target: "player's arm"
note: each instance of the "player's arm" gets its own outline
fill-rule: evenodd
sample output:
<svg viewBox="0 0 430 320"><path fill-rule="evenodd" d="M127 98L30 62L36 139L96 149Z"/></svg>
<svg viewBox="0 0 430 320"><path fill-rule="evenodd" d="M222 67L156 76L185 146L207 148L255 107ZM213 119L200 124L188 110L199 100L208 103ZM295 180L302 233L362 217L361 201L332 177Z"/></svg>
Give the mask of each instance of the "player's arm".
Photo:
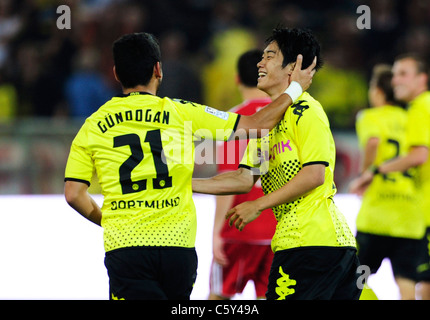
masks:
<svg viewBox="0 0 430 320"><path fill-rule="evenodd" d="M234 195L225 195L221 196L216 196L216 204L214 221L213 234L213 258L218 264L223 266L228 264L228 257L225 255L223 247L224 242L221 236L221 232L225 222L225 214L231 207L234 199Z"/></svg>
<svg viewBox="0 0 430 320"><path fill-rule="evenodd" d="M412 147L407 155L394 158L385 162L378 167L372 166L365 171L356 179L352 182L349 188L349 192L354 193L361 195L372 181L375 174L379 173L382 174L387 174L391 172L403 172L409 169L420 165L426 162L428 158L429 154L428 148L425 146L415 146L417 147Z"/></svg>
<svg viewBox="0 0 430 320"><path fill-rule="evenodd" d="M237 229L241 230L249 223L256 219L260 215L263 210L286 203L291 202L303 196L324 183L325 179L325 164L311 164L313 165L304 166L289 182L279 189L271 193L269 193L255 200L242 203L231 209L226 215L226 219L229 219L230 226L234 223Z"/></svg>
<svg viewBox="0 0 430 320"><path fill-rule="evenodd" d="M427 161L429 153L427 146L416 146L411 148L408 154L385 162L379 166L377 171L382 174L386 174L392 172L398 171L403 172L409 169L423 164Z"/></svg>
<svg viewBox="0 0 430 320"><path fill-rule="evenodd" d="M363 158L362 168L361 172L363 172L370 167L371 167L374 162L376 158L377 151L380 140L379 138L375 137L370 137L367 141L367 142L364 149Z"/></svg>
<svg viewBox="0 0 430 320"><path fill-rule="evenodd" d="M297 82L289 85L291 86L284 93L264 108L252 115L246 116L241 116L236 130L242 129L249 133L251 129L257 129L257 137L261 137L268 133L264 131L272 129L283 117L285 112L301 94L304 91L311 85L313 75L315 74L316 58L314 60L312 64L306 69L302 70L302 62L303 58L301 54L297 58L294 69L291 75L291 82ZM295 86L298 83L302 89L297 93Z"/></svg>
<svg viewBox="0 0 430 320"><path fill-rule="evenodd" d="M376 137L370 137L367 141L364 147L363 157L363 161L360 172L361 172L360 176L352 180L349 185L349 192L354 193L358 195L363 195L365 191L370 184L373 178L373 174L370 169L374 167L374 161L376 157L378 145L380 140Z"/></svg>
<svg viewBox="0 0 430 320"><path fill-rule="evenodd" d="M74 209L79 213L90 221L100 226L101 224L102 213L100 208L94 200L87 191L88 189L88 185L82 182L68 180L65 183L65 187L64 192L67 203Z"/></svg>
<svg viewBox="0 0 430 320"><path fill-rule="evenodd" d="M251 170L241 167L236 170L227 172L214 176L210 178L196 178L192 179L192 186L193 192L206 194L223 195L227 195L247 193L252 189L252 187L258 179L260 177L258 175L252 174Z"/></svg>

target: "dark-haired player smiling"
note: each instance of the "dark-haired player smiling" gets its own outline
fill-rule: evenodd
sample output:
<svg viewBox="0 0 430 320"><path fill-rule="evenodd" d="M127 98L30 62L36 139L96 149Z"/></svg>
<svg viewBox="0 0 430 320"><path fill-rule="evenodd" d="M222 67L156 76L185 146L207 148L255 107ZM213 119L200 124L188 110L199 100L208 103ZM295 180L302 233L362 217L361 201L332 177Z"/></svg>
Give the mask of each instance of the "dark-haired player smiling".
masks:
<svg viewBox="0 0 430 320"><path fill-rule="evenodd" d="M347 224L346 220L333 201L336 190L333 179L335 160L335 146L327 117L321 105L305 91L285 113L284 117L268 135L260 139L250 141L244 157L238 170L206 179L193 179L193 190L200 193L226 194L247 192L260 177L263 190L265 195L255 200L242 203L227 212L226 218L240 230L253 220L257 219L264 209L272 208L277 220L277 228L272 240L272 248L275 253L270 273L267 295L268 299L288 300L317 299L358 299L361 291L357 286L357 268L359 264L356 254L355 239ZM262 59L258 65L259 71L258 88L266 92L273 100L282 95L286 85L285 78L290 80L295 61L295 56L300 52L303 56L303 67L310 66L315 56L317 60L316 69L321 68L320 48L319 43L309 31L298 29L276 28L268 40Z"/></svg>

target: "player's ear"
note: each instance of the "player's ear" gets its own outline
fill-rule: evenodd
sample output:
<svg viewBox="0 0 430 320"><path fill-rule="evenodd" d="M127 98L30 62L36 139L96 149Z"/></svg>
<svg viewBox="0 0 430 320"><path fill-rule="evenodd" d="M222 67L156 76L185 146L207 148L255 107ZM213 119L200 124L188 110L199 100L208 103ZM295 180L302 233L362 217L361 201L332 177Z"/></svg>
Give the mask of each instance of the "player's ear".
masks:
<svg viewBox="0 0 430 320"><path fill-rule="evenodd" d="M161 64L161 62L157 62L154 66L154 71L153 71L156 78L158 79L162 79L163 75Z"/></svg>
<svg viewBox="0 0 430 320"><path fill-rule="evenodd" d="M113 73L116 80L116 81L120 82L116 72L116 69L114 65L113 67Z"/></svg>
<svg viewBox="0 0 430 320"><path fill-rule="evenodd" d="M420 82L424 85L426 85L428 82L428 75L424 72L423 72L419 74L420 80Z"/></svg>
<svg viewBox="0 0 430 320"><path fill-rule="evenodd" d="M235 83L236 85L240 85L241 83L241 82L240 78L238 74L236 74L235 79Z"/></svg>
<svg viewBox="0 0 430 320"><path fill-rule="evenodd" d="M290 63L286 66L286 67L288 71L288 74L290 77L296 65L296 62L292 62Z"/></svg>

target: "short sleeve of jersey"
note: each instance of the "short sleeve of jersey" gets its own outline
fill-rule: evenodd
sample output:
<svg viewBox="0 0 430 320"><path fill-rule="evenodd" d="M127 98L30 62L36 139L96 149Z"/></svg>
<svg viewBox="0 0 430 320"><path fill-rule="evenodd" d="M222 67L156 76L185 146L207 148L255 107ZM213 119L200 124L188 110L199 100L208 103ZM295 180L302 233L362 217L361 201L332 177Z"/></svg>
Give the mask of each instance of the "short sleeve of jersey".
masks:
<svg viewBox="0 0 430 320"><path fill-rule="evenodd" d="M269 166L269 136L266 136L260 139L253 139L249 140L248 145L246 149L240 162L239 167L243 167L248 169L252 171L255 175L261 175L265 174L268 170Z"/></svg>
<svg viewBox="0 0 430 320"><path fill-rule="evenodd" d="M430 126L428 125L429 121L425 113L422 109L418 103L411 105L408 111L407 133L408 141L409 146L430 146Z"/></svg>
<svg viewBox="0 0 430 320"><path fill-rule="evenodd" d="M258 167L260 165L259 160L257 156L257 151L259 142L258 139L250 139L247 146L239 165L247 167L252 168Z"/></svg>
<svg viewBox="0 0 430 320"><path fill-rule="evenodd" d="M185 120L190 124L195 137L198 138L203 138L215 140L226 141L232 136L235 131L241 116L235 113L222 111L206 106L195 103L182 100L174 100L177 107L183 115Z"/></svg>
<svg viewBox="0 0 430 320"><path fill-rule="evenodd" d="M80 130L74 139L72 143L65 171L65 180L71 180L83 182L89 185L92 178L94 164L93 163L91 154L86 150L88 150L85 142L86 140L86 128L85 124Z"/></svg>
<svg viewBox="0 0 430 320"><path fill-rule="evenodd" d="M366 109L359 112L357 116L356 125L356 131L358 140L360 147L364 148L370 138L374 137L378 137L382 134L379 131L379 122L371 114L370 110Z"/></svg>
<svg viewBox="0 0 430 320"><path fill-rule="evenodd" d="M332 137L327 118L321 107L315 105L308 106L304 105L297 107L293 106L293 115L297 115L296 121L293 121L297 127L297 145L299 149L300 159L302 166L313 164L323 164L328 166L332 155L331 142Z"/></svg>

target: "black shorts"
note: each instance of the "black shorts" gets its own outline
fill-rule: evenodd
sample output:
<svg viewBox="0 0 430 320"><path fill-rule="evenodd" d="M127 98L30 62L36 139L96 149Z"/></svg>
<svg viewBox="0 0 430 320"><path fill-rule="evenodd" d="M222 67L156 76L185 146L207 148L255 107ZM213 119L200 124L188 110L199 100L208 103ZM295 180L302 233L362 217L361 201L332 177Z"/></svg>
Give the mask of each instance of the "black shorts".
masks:
<svg viewBox="0 0 430 320"><path fill-rule="evenodd" d="M357 232L356 238L358 249L358 254L361 264L369 267L371 273L376 273L384 259L387 258L390 260L394 276L397 277L401 277L415 281L417 281L417 269L422 257L423 240L384 236L360 232Z"/></svg>
<svg viewBox="0 0 430 320"><path fill-rule="evenodd" d="M430 227L428 227L424 236L422 240L422 252L421 259L419 259L419 264L417 269L418 273L418 281L423 281L430 282Z"/></svg>
<svg viewBox="0 0 430 320"><path fill-rule="evenodd" d="M315 247L304 247L279 251L275 253L269 278L268 290L266 295L268 300L358 300L361 293L361 290L357 284L357 280L360 275L357 271L359 264L355 248Z"/></svg>
<svg viewBox="0 0 430 320"><path fill-rule="evenodd" d="M196 277L197 273L197 255L194 248L165 247L131 247L107 252L105 258L105 265L107 269L109 278L109 289L110 299L143 300L165 300L169 299L182 300L189 300Z"/></svg>

